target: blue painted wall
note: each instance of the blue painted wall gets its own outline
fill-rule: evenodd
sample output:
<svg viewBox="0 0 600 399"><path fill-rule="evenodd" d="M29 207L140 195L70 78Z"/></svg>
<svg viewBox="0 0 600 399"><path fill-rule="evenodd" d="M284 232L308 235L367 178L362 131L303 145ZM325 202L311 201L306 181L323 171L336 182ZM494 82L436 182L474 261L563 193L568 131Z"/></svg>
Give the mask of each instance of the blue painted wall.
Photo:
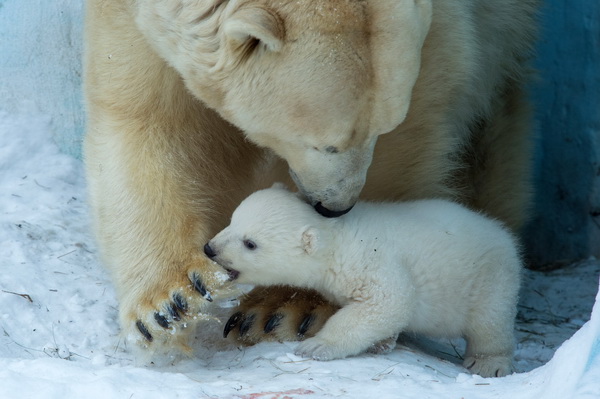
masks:
<svg viewBox="0 0 600 399"><path fill-rule="evenodd" d="M596 0L546 0L541 15L540 39L536 64L540 80L534 85L532 93L535 105L539 136L537 141L535 185L537 190L531 223L525 230L525 242L533 263L537 265L583 258L592 255L600 256L600 2Z"/></svg>
<svg viewBox="0 0 600 399"><path fill-rule="evenodd" d="M523 233L527 250L533 263L538 265L564 260L573 260L595 255L600 257L600 0L546 0L541 15L540 44L536 64L540 78L531 91L536 106L539 136L536 145L535 173L536 194L532 220ZM79 156L84 123L81 89L81 57L84 0L0 0L0 114L20 115L24 118L43 118L50 125L56 141L65 152Z"/></svg>
<svg viewBox="0 0 600 399"><path fill-rule="evenodd" d="M81 61L84 0L0 0L0 114L6 113L18 118L30 119L34 118L42 120L48 124L55 140L65 152L79 157L85 120L81 87Z"/></svg>

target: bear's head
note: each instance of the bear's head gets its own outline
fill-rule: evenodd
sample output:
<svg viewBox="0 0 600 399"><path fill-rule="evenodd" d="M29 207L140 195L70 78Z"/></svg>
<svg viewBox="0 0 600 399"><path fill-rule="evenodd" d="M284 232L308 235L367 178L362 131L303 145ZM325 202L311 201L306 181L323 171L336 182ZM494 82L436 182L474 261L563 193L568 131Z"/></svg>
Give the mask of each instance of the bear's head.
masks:
<svg viewBox="0 0 600 399"><path fill-rule="evenodd" d="M312 286L311 282L318 278L320 269L324 267L318 256L324 255L326 237L318 237L324 233L327 223L334 223L317 214L312 207L297 195L277 185L271 188L255 192L245 199L233 213L230 224L205 245L204 250L207 256L227 270L231 279L241 283L247 283L269 285L284 284L306 286Z"/></svg>
<svg viewBox="0 0 600 399"><path fill-rule="evenodd" d="M403 121L409 108L412 90L420 70L421 50L431 22L431 0L216 0L196 1L174 0L158 2L139 0L137 24L165 59L181 74L189 90L197 97L243 131L252 142L271 149L288 162L291 174L298 187L320 213L326 216L338 216L349 210L357 200L364 184L378 136L391 131Z"/></svg>

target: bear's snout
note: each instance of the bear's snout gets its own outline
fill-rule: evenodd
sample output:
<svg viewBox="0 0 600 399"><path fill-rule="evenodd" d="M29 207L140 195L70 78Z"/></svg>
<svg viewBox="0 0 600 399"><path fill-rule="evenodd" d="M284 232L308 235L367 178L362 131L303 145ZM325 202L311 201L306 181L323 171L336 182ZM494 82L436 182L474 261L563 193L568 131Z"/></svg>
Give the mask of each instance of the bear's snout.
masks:
<svg viewBox="0 0 600 399"><path fill-rule="evenodd" d="M207 256L212 259L213 258L217 255L213 248L211 247L209 242L207 242L204 246L204 252L206 255Z"/></svg>

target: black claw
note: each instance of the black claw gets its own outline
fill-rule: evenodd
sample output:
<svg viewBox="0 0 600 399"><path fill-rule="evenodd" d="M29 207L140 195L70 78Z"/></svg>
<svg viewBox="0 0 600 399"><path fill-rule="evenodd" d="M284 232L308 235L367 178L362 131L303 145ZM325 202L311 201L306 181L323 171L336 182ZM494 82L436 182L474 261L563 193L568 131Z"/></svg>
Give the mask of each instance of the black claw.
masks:
<svg viewBox="0 0 600 399"><path fill-rule="evenodd" d="M308 330L316 317L312 314L309 314L304 318L299 327L298 331L298 335L303 337Z"/></svg>
<svg viewBox="0 0 600 399"><path fill-rule="evenodd" d="M225 325L224 330L223 337L226 338L231 330L236 326L242 317L243 316L241 312L235 312L229 319Z"/></svg>
<svg viewBox="0 0 600 399"><path fill-rule="evenodd" d="M476 363L476 360L475 359L471 365L466 367L469 371Z"/></svg>
<svg viewBox="0 0 600 399"><path fill-rule="evenodd" d="M253 314L245 317L244 318L240 324L239 329L240 337L242 337L246 335L249 330L252 326L255 319L255 315Z"/></svg>
<svg viewBox="0 0 600 399"><path fill-rule="evenodd" d="M187 312L188 306L187 302L183 296L179 293L175 293L172 297L174 304L178 310L180 310L184 312Z"/></svg>
<svg viewBox="0 0 600 399"><path fill-rule="evenodd" d="M177 306L173 303L170 303L167 309L170 315L174 321L180 321L181 319Z"/></svg>
<svg viewBox="0 0 600 399"><path fill-rule="evenodd" d="M169 324L168 320L164 316L157 312L155 312L154 317L157 323L162 327L166 329L167 328L169 328Z"/></svg>
<svg viewBox="0 0 600 399"><path fill-rule="evenodd" d="M213 299L211 295L207 290L202 281L200 277L197 273L193 273L192 275L192 279L191 280L195 290L199 292L203 298L204 298L208 301L212 303Z"/></svg>
<svg viewBox="0 0 600 399"><path fill-rule="evenodd" d="M153 338L152 336L146 327L142 322L143 321L139 320L136 322L136 326L140 332L146 339L147 341L152 342Z"/></svg>
<svg viewBox="0 0 600 399"><path fill-rule="evenodd" d="M279 326L282 319L283 319L284 315L279 313L276 313L270 317L264 327L264 333L268 334L268 333L272 332L275 328Z"/></svg>

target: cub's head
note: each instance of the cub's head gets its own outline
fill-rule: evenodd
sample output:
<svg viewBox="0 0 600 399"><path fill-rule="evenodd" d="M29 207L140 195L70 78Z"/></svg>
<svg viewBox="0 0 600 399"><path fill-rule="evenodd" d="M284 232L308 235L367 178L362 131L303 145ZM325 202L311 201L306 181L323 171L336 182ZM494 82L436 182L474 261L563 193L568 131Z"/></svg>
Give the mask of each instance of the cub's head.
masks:
<svg viewBox="0 0 600 399"><path fill-rule="evenodd" d="M318 266L315 256L318 250L318 230L316 226L320 226L326 219L316 213L311 206L303 201L296 195L279 186L275 186L269 189L258 191L246 198L233 213L230 225L219 233L205 245L204 250L207 256L226 269L231 279L241 283L246 283L270 285L281 284L300 285L316 277L314 268Z"/></svg>
<svg viewBox="0 0 600 399"><path fill-rule="evenodd" d="M150 2L138 8L137 23L159 51L181 74L190 91L243 131L253 143L271 149L288 162L291 174L299 188L317 210L325 216L338 216L349 210L356 201L364 184L378 136L391 131L403 121L409 108L412 90L420 69L421 48L429 29L431 17L431 0L222 0L190 1L174 0L169 2Z"/></svg>

